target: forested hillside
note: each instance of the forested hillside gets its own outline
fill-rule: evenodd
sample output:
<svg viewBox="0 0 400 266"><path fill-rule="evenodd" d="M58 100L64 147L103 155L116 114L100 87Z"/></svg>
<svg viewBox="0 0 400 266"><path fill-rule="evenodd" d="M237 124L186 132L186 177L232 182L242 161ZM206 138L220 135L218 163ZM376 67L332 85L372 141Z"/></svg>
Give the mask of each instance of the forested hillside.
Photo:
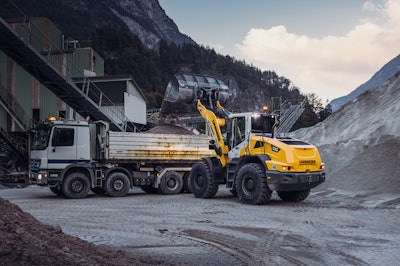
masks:
<svg viewBox="0 0 400 266"><path fill-rule="evenodd" d="M23 13L29 16L38 16L47 17L53 21L67 37L80 40L86 40L105 60L105 71L107 75L131 74L144 91L149 101L148 108L160 108L167 83L176 72L196 73L215 76L224 80L234 92L231 103L227 107L233 110L248 111L260 110L265 104L270 106L272 97L281 97L282 101L289 100L307 99L306 110L294 128L313 125L326 117L330 109L325 110L319 98L314 95L303 95L298 87L294 87L290 79L279 75L272 70L262 71L258 68L243 61L228 55L217 54L212 48L203 47L192 42L175 43L170 40L161 39L152 49L138 37L144 33L133 34L130 28L117 16L109 10L121 9L117 1L104 0L100 1L88 0L75 1L67 0L49 0L35 1L13 0ZM0 13L3 18L19 17L21 13L16 11L15 7L7 0L0 2ZM140 6L142 0L131 0L135 3ZM154 32L154 25L149 25L148 30ZM141 25L148 25L148 21Z"/></svg>

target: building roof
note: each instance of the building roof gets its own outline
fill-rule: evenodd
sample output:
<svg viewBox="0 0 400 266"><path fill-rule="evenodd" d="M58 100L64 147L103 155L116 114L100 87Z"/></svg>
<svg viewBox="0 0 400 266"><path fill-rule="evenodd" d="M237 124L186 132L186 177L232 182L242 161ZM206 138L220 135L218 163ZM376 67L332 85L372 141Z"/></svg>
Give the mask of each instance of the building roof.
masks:
<svg viewBox="0 0 400 266"><path fill-rule="evenodd" d="M148 101L145 95L142 90L134 79L131 75L114 75L112 76L108 76L90 77L89 80L97 86L110 100L116 104L124 103L124 92L127 92L126 82L131 82L141 98L147 103ZM84 78L73 78L74 83L78 86L82 85L84 81Z"/></svg>

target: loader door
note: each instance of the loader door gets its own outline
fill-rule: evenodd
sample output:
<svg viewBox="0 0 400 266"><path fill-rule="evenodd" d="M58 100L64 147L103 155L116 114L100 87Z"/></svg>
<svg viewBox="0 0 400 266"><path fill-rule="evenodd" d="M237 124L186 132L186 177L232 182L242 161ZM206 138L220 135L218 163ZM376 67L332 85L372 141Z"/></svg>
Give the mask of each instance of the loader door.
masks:
<svg viewBox="0 0 400 266"><path fill-rule="evenodd" d="M246 135L246 118L244 117L235 117L232 121L232 127L231 132L232 132L230 141L230 145L231 149L228 153L228 155L230 159L239 158L241 149L246 146L246 141L245 143L246 138L245 133Z"/></svg>

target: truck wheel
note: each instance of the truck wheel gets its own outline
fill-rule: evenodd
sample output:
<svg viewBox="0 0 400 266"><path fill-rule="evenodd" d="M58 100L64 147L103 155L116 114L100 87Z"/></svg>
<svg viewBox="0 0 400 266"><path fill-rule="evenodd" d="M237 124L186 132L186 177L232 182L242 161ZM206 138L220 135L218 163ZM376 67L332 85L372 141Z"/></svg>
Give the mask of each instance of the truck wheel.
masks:
<svg viewBox="0 0 400 266"><path fill-rule="evenodd" d="M308 196L310 192L309 188L308 190L298 191L279 191L277 192L279 197L284 201L299 202L305 200Z"/></svg>
<svg viewBox="0 0 400 266"><path fill-rule="evenodd" d="M160 187L159 187L162 194L170 195L173 194L177 194L181 192L183 187L183 180L179 173L178 173L174 171L168 171L168 172L164 174L161 178L160 183Z"/></svg>
<svg viewBox="0 0 400 266"><path fill-rule="evenodd" d="M73 199L79 199L84 198L88 195L90 188L90 183L89 178L85 175L81 173L71 173L65 177L63 182L62 185L62 191L64 195L68 198Z"/></svg>
<svg viewBox="0 0 400 266"><path fill-rule="evenodd" d="M104 188L96 187L95 188L91 188L91 191L96 194L100 195L105 194L105 192Z"/></svg>
<svg viewBox="0 0 400 266"><path fill-rule="evenodd" d="M264 204L269 200L271 196L271 192L267 185L266 176L262 168L259 164L253 163L242 165L237 175L236 185L236 189L240 202L247 204L259 205Z"/></svg>
<svg viewBox="0 0 400 266"><path fill-rule="evenodd" d="M158 193L158 189L150 185L144 185L140 187L142 188L141 189L145 192L151 194L156 194Z"/></svg>
<svg viewBox="0 0 400 266"><path fill-rule="evenodd" d="M183 188L182 192L192 193L190 186L190 172L186 172L183 177Z"/></svg>
<svg viewBox="0 0 400 266"><path fill-rule="evenodd" d="M194 164L190 173L189 181L190 183L190 188L195 197L200 198L210 198L214 197L218 190L218 184L215 184L210 170L207 164L203 162L198 163Z"/></svg>
<svg viewBox="0 0 400 266"><path fill-rule="evenodd" d="M121 172L113 172L106 178L105 185L105 190L108 196L115 197L122 197L126 195L129 192L130 188L130 183L129 178L125 173Z"/></svg>
<svg viewBox="0 0 400 266"><path fill-rule="evenodd" d="M54 187L50 187L50 190L55 194L59 196L63 196L64 195L62 189L58 186Z"/></svg>

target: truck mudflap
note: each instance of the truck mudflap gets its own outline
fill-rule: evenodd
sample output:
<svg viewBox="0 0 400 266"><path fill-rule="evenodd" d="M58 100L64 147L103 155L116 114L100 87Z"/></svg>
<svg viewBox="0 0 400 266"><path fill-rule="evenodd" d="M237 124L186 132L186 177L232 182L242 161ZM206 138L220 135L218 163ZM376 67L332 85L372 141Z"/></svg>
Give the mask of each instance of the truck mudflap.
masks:
<svg viewBox="0 0 400 266"><path fill-rule="evenodd" d="M305 173L288 173L272 171L266 171L267 183L270 189L274 191L298 191L305 190L313 188L317 186L325 181L325 173L324 171Z"/></svg>

